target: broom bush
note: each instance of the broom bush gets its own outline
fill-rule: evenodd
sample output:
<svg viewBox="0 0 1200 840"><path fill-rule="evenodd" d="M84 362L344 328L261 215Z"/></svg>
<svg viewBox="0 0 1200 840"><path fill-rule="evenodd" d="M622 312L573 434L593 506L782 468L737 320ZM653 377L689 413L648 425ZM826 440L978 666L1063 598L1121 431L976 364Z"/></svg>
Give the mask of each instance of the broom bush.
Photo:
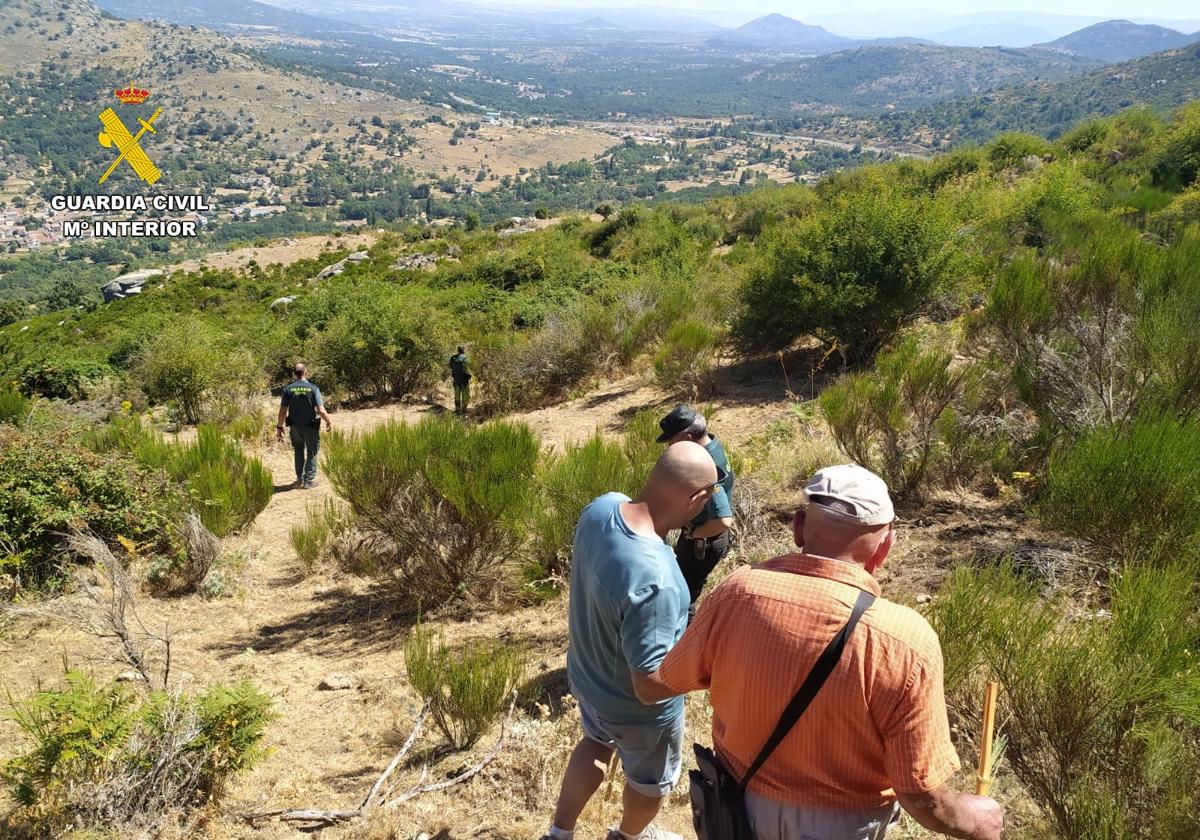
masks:
<svg viewBox="0 0 1200 840"><path fill-rule="evenodd" d="M1200 423L1161 419L1142 419L1126 429L1097 429L1055 452L1048 465L1044 487L1036 508L1047 524L1091 542L1096 550L1118 560L1155 562L1185 559L1200 563Z"/></svg>
<svg viewBox="0 0 1200 840"><path fill-rule="evenodd" d="M514 647L496 642L473 643L458 652L448 650L442 637L435 638L432 630L418 623L405 644L406 667L411 685L430 705L430 714L435 724L453 747L463 749L473 746L501 716L520 682L524 668L524 655Z"/></svg>
<svg viewBox="0 0 1200 840"><path fill-rule="evenodd" d="M959 569L940 592L930 619L943 645L948 703L964 728L978 731L978 708L984 679L995 678L1002 684L1002 733L1006 740L1005 762L1046 815L1057 837L1120 840L1174 840L1194 833L1194 816L1200 804L1200 678L1193 651L1200 634L1200 614L1192 572L1179 568L1129 567L1114 579L1107 611L1098 604L1061 603L1040 597L1038 583L1021 578L1010 565L979 570Z"/></svg>
<svg viewBox="0 0 1200 840"><path fill-rule="evenodd" d="M538 459L538 443L528 426L497 421L481 426L465 425L452 418L427 418L416 424L390 422L359 436L330 435L323 464L332 486L353 511L356 530L366 537L373 555L375 572L395 583L399 595L413 606L439 604L461 597L492 603L510 590L514 581L512 562L523 546L535 490L532 480Z"/></svg>

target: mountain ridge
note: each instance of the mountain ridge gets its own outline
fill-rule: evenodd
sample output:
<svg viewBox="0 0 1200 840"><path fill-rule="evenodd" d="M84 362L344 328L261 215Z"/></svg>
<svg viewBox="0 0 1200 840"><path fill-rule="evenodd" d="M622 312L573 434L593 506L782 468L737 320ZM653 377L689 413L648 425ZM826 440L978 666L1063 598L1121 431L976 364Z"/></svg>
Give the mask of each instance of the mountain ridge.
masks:
<svg viewBox="0 0 1200 840"><path fill-rule="evenodd" d="M1180 48L1200 39L1200 32L1189 34L1165 27L1149 24L1137 24L1121 18L1090 25L1058 39L1037 45L1042 47L1068 50L1076 54L1110 63L1126 61L1166 50Z"/></svg>

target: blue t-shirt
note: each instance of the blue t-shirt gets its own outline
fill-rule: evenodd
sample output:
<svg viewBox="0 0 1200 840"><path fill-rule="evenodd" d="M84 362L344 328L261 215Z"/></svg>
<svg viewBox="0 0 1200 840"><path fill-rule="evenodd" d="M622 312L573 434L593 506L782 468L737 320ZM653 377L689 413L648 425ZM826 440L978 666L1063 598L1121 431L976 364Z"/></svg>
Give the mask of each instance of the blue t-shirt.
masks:
<svg viewBox="0 0 1200 840"><path fill-rule="evenodd" d="M620 505L631 500L621 493L609 493L596 499L584 509L575 531L570 575L568 677L573 692L586 701L603 720L620 725L668 721L683 713L682 696L652 705L641 704L634 693L630 668L652 673L686 630L690 593L672 551L662 540L634 533L620 515Z"/></svg>

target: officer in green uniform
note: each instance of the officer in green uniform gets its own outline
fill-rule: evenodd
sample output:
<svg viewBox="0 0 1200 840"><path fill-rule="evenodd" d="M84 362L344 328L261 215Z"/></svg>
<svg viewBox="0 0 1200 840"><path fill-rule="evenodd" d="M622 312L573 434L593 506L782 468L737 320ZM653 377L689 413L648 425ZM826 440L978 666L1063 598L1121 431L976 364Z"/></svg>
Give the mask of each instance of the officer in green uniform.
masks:
<svg viewBox="0 0 1200 840"><path fill-rule="evenodd" d="M297 363L294 368L295 380L283 388L277 423L277 439L282 440L285 423L289 427L290 439L293 448L297 487L308 489L315 486L321 421L324 420L327 431L331 430L331 419L324 406L321 392L316 385L308 381L305 364Z"/></svg>
<svg viewBox="0 0 1200 840"><path fill-rule="evenodd" d="M471 374L468 369L468 360L463 347L459 346L456 354L450 358L449 363L453 385L455 405L455 414L467 414L469 398L469 385Z"/></svg>
<svg viewBox="0 0 1200 840"><path fill-rule="evenodd" d="M688 405L679 404L659 422L662 433L657 439L660 443L670 444L687 440L700 444L709 452L722 475L715 492L701 512L683 529L675 546L675 555L689 589L691 601L689 617L695 614L696 604L710 573L730 549L730 530L733 524L732 494L734 479L723 445L708 431L706 418Z"/></svg>

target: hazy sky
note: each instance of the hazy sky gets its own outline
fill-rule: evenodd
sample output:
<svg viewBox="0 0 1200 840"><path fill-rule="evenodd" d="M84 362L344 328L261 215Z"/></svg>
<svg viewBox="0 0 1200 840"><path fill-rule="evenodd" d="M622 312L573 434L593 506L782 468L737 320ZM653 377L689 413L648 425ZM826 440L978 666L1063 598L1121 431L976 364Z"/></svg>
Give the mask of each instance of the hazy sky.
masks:
<svg viewBox="0 0 1200 840"><path fill-rule="evenodd" d="M881 12L891 18L908 10L946 14L962 14L1000 10L1122 18L1194 19L1200 16L1200 6L1193 0L1058 0L1050 5L1043 0L902 0L841 0L833 4L811 0L655 0L651 2L632 2L628 0L473 0L476 4L496 6L547 6L561 8L617 8L645 7L676 10L704 17L745 18L775 12L799 19L827 16L831 13L862 12Z"/></svg>

